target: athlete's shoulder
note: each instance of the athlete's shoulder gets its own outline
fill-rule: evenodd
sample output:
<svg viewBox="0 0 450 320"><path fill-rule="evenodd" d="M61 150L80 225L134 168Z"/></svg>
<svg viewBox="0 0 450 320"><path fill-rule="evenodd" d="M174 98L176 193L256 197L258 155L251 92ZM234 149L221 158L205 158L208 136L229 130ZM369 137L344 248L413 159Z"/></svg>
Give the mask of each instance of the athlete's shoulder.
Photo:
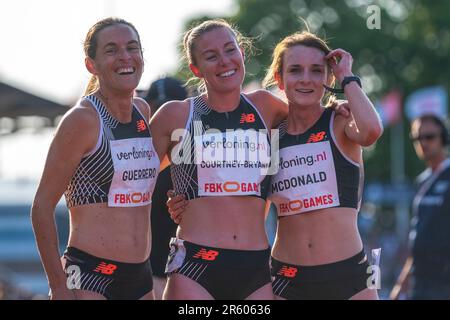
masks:
<svg viewBox="0 0 450 320"><path fill-rule="evenodd" d="M63 116L56 130L55 137L58 141L65 141L64 145L75 150L75 146L73 146L72 141L76 142L78 147L84 151L95 145L100 125L99 122L99 115L91 103L85 99L81 99Z"/></svg>
<svg viewBox="0 0 450 320"><path fill-rule="evenodd" d="M276 101L277 97L274 94L267 90L263 89L258 89L244 94L249 100L257 102L272 101L272 100Z"/></svg>
<svg viewBox="0 0 450 320"><path fill-rule="evenodd" d="M155 114L156 117L178 117L190 109L190 99L184 99L186 100L179 101L177 100L169 101L163 104L158 110Z"/></svg>
<svg viewBox="0 0 450 320"><path fill-rule="evenodd" d="M64 123L67 125L74 123L75 128L77 125L81 129L91 126L98 123L98 114L91 102L85 99L80 99L74 106L69 109L63 117L60 123Z"/></svg>
<svg viewBox="0 0 450 320"><path fill-rule="evenodd" d="M151 115L151 112L149 104L143 99L139 97L134 97L133 100L134 103L139 110L146 118L146 119L150 119Z"/></svg>
<svg viewBox="0 0 450 320"><path fill-rule="evenodd" d="M184 127L189 116L190 108L190 99L186 99L181 101L169 101L162 105L158 110L153 116L150 123L152 126L158 125L158 127L164 127L168 130L172 130L178 128L182 128Z"/></svg>
<svg viewBox="0 0 450 320"><path fill-rule="evenodd" d="M287 117L288 112L288 108L286 103L282 99L271 92L267 90L263 89L258 89L247 94L248 99L257 107L264 117L269 127L276 127L281 121Z"/></svg>

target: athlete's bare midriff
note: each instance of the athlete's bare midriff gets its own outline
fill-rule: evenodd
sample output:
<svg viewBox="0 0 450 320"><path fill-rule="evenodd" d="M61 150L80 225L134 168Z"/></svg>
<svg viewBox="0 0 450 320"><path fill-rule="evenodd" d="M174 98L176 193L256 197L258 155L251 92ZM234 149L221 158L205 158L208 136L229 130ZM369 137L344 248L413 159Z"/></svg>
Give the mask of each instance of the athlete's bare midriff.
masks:
<svg viewBox="0 0 450 320"><path fill-rule="evenodd" d="M265 201L259 198L247 196L234 196L232 197L222 196L220 197L209 197L199 198L190 201L189 205L183 214L181 222L178 229L177 236L182 239L198 244L212 247L241 250L262 250L268 248L268 242L264 226L264 215Z"/></svg>
<svg viewBox="0 0 450 320"><path fill-rule="evenodd" d="M68 246L75 247L97 257L128 263L139 263L148 259L151 247L150 222L150 205L130 208L113 208L101 203L74 207L70 209L70 217L71 229Z"/></svg>
<svg viewBox="0 0 450 320"><path fill-rule="evenodd" d="M278 220L278 229L272 253L275 259L291 264L308 266L332 263L349 258L360 252L363 247L357 226L357 210L349 208L328 208L297 215L284 217Z"/></svg>

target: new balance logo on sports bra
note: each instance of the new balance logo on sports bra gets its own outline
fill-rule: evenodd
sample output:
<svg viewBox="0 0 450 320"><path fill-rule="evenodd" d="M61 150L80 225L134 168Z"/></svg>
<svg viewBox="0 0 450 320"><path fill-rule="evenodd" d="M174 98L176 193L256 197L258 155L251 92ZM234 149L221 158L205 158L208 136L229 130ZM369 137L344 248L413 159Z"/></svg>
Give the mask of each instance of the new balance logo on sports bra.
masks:
<svg viewBox="0 0 450 320"><path fill-rule="evenodd" d="M137 132L142 132L146 130L147 128L144 120L140 120L136 122L137 130Z"/></svg>
<svg viewBox="0 0 450 320"><path fill-rule="evenodd" d="M309 138L307 142L308 143L316 142L320 142L320 141L324 140L325 136L326 136L326 132L324 131L323 131L316 133L312 133Z"/></svg>
<svg viewBox="0 0 450 320"><path fill-rule="evenodd" d="M241 116L240 120L240 124L247 123L254 123L255 121L255 115L252 113L247 114L243 113Z"/></svg>

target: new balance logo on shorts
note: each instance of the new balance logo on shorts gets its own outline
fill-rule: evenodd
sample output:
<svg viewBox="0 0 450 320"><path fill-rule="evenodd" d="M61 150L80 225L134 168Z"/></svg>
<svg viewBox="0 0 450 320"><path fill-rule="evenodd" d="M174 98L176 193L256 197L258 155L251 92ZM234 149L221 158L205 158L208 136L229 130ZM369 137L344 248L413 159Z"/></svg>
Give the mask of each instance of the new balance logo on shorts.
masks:
<svg viewBox="0 0 450 320"><path fill-rule="evenodd" d="M297 268L293 267L291 267L283 266L279 271L277 274L282 276L290 278L294 278L295 277L298 270Z"/></svg>
<svg viewBox="0 0 450 320"><path fill-rule="evenodd" d="M104 262L101 262L94 270L94 272L101 273L107 275L111 275L114 273L117 268L117 266L113 264L108 264Z"/></svg>
<svg viewBox="0 0 450 320"><path fill-rule="evenodd" d="M197 259L201 258L202 260L213 261L214 261L219 254L219 252L214 250L207 250L204 248L202 248L192 257Z"/></svg>

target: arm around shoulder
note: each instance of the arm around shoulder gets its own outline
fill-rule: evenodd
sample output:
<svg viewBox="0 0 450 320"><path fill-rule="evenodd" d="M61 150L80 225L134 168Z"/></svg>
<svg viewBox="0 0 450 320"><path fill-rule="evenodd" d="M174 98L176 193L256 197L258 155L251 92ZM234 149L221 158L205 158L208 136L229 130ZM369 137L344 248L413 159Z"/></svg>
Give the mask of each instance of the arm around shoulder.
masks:
<svg viewBox="0 0 450 320"><path fill-rule="evenodd" d="M161 161L167 155L173 138L182 135L187 124L187 120L189 116L189 103L188 99L183 101L170 101L161 106L158 110L152 117L150 121L150 128L153 139L153 142Z"/></svg>
<svg viewBox="0 0 450 320"><path fill-rule="evenodd" d="M267 124L270 128L269 129L276 127L283 120L287 117L288 113L288 107L285 101L275 95L269 91L264 89L260 89L247 94L248 97L254 104L258 109L258 110L263 116Z"/></svg>

